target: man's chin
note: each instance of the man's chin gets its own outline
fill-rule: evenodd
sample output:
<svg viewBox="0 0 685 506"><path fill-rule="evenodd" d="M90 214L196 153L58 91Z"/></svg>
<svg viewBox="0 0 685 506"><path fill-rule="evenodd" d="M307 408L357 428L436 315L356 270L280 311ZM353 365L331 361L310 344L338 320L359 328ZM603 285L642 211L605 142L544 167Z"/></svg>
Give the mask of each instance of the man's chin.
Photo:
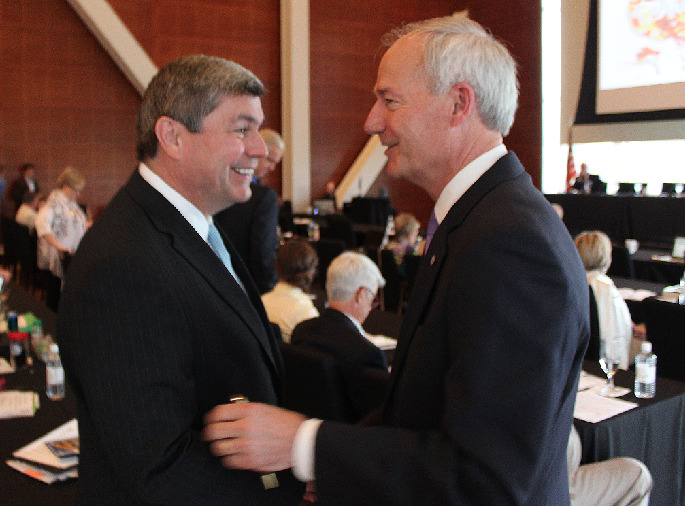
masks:
<svg viewBox="0 0 685 506"><path fill-rule="evenodd" d="M237 192L233 192L233 203L242 203L247 201L251 198L252 194L251 188L248 186L245 188L243 188L243 191Z"/></svg>

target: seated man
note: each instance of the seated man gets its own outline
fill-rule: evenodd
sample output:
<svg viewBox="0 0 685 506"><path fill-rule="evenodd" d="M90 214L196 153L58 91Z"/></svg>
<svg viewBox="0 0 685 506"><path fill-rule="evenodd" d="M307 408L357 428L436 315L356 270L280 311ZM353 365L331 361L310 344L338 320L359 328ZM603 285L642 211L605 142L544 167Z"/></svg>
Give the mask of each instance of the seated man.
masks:
<svg viewBox="0 0 685 506"><path fill-rule="evenodd" d="M365 332L362 325L374 305L378 289L384 285L385 281L375 263L366 256L358 253L347 251L336 257L331 263L327 271L326 288L329 307L322 311L319 317L303 321L294 328L291 339L292 344L305 346L335 356L340 367L346 396L353 413L357 420L366 414L360 407L363 392L359 376L363 368L370 367L387 370L387 362L383 352L364 337Z"/></svg>
<svg viewBox="0 0 685 506"><path fill-rule="evenodd" d="M569 477L569 483L572 506L648 506L653 481L650 472L642 462L631 458L615 458L600 462L580 465L582 449L580 439L575 427L572 427L567 450L567 462Z"/></svg>

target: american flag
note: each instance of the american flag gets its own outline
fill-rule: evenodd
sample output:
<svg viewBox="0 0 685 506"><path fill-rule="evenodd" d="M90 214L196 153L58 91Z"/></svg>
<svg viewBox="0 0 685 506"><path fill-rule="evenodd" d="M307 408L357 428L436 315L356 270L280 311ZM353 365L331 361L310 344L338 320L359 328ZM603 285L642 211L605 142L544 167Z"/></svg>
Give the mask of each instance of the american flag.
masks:
<svg viewBox="0 0 685 506"><path fill-rule="evenodd" d="M569 129L569 148L567 162L567 172L566 177L567 189L568 193L571 189L574 181L577 175L574 162L573 151L572 131L573 130Z"/></svg>

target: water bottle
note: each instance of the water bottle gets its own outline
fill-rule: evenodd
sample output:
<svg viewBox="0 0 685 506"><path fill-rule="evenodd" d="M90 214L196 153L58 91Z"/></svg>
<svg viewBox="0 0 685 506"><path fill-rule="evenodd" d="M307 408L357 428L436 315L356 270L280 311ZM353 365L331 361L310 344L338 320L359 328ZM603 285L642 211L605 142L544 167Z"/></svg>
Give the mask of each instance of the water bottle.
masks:
<svg viewBox="0 0 685 506"><path fill-rule="evenodd" d="M46 390L48 398L52 400L60 400L64 398L65 392L65 385L64 374L59 353L59 348L57 344L51 344L50 347L46 364Z"/></svg>
<svg viewBox="0 0 685 506"><path fill-rule="evenodd" d="M641 353L635 357L635 374L634 393L637 398L654 398L656 387L656 367L657 357L652 352L652 344L646 341L641 344Z"/></svg>

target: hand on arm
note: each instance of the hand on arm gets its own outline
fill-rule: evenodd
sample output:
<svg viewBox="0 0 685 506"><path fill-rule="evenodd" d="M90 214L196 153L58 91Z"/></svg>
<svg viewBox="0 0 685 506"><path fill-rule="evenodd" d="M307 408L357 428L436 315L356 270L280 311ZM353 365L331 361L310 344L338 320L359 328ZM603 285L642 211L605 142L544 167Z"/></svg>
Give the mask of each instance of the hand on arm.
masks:
<svg viewBox="0 0 685 506"><path fill-rule="evenodd" d="M291 468L293 464L292 449L295 436L300 425L306 418L300 414L264 404L255 403L224 404L216 407L205 416L205 428L203 432L204 439L210 442L210 449L213 454L222 458L222 462L226 467L263 472L272 472Z"/></svg>
<svg viewBox="0 0 685 506"><path fill-rule="evenodd" d="M71 253L69 249L63 247L57 240L53 234L46 234L42 236L47 242L60 252L61 255L65 253Z"/></svg>

